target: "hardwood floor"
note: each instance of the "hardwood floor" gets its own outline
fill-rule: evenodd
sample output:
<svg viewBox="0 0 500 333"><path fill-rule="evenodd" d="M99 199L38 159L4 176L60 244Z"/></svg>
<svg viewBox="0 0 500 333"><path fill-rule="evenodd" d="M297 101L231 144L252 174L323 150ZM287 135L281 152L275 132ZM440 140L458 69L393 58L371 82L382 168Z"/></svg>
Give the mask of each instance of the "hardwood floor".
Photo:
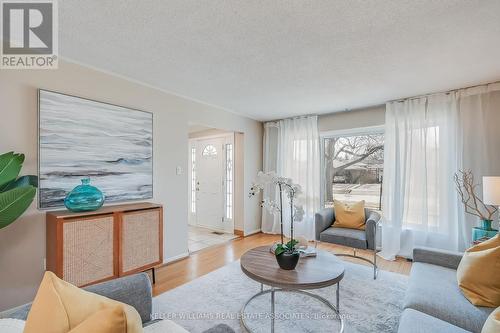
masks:
<svg viewBox="0 0 500 333"><path fill-rule="evenodd" d="M186 283L237 260L248 250L255 247L265 245L270 245L279 239L278 235L258 234L233 240L221 245L216 246L194 253L189 257L162 267L156 270L156 282L152 289L155 296ZM408 275L411 268L411 263L400 257L395 261L388 261L379 257L378 260L379 269ZM325 243L319 243L319 248L336 253L352 253L352 249L346 247ZM369 251L357 250L357 255L370 258L374 255ZM342 257L342 259L347 260L361 264L369 265L361 260Z"/></svg>

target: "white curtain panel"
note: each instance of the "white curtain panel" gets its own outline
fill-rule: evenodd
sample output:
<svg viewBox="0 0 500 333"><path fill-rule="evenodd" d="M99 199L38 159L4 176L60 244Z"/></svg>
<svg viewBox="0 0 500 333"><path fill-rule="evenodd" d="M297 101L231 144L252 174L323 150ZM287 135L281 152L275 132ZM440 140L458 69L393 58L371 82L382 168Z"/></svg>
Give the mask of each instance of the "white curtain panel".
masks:
<svg viewBox="0 0 500 333"><path fill-rule="evenodd" d="M500 143L500 83L495 83L461 90L457 93L460 122L461 135L459 137L462 149L460 158L462 159L462 168L472 170L477 183L481 182L483 176L500 176L500 155L499 151ZM471 228L478 225L478 218L464 212L463 207L459 211L458 222L461 227L463 237L459 238L459 250L462 251L470 246L471 242ZM497 220L492 226L497 230L499 226ZM482 187L478 187L478 192L482 197Z"/></svg>
<svg viewBox="0 0 500 333"><path fill-rule="evenodd" d="M453 180L453 176L457 169L457 133L458 115L456 101L451 94L441 94L431 96L387 103L386 108L386 126L384 158L383 207L382 251L380 255L388 259L394 259L396 254L407 256L415 244L453 249L457 247L457 200Z"/></svg>
<svg viewBox="0 0 500 333"><path fill-rule="evenodd" d="M476 223L472 217L466 216L456 191L452 175L460 169L471 169L479 183L483 175L500 175L500 159L496 156L492 156L499 143L499 134L496 127L500 119L500 97L498 85L491 85L386 103L383 198L382 257L392 260L398 255L411 258L413 246L427 246L457 251L462 251L470 245L471 226Z"/></svg>
<svg viewBox="0 0 500 333"><path fill-rule="evenodd" d="M311 116L291 119L287 119L265 124L264 139L264 172L275 171L278 175L290 178L296 183L300 184L303 192L298 199L303 206L305 212L303 220L294 223L295 236L303 236L310 240L314 239L314 214L320 207L320 171L319 134L316 116ZM262 231L266 233L280 233L280 223L279 216L273 216L264 210L262 222ZM287 236L289 235L290 221L289 200L284 196L284 229ZM276 190L270 187L264 190L264 196L278 199Z"/></svg>
<svg viewBox="0 0 500 333"><path fill-rule="evenodd" d="M263 172L277 172L278 152L279 124L276 122L268 122L264 124L263 153ZM262 226L261 228L262 232L274 234L280 232L280 223L278 218L272 214L264 207L262 210ZM263 188L263 197L277 200L277 192L274 185L268 184Z"/></svg>

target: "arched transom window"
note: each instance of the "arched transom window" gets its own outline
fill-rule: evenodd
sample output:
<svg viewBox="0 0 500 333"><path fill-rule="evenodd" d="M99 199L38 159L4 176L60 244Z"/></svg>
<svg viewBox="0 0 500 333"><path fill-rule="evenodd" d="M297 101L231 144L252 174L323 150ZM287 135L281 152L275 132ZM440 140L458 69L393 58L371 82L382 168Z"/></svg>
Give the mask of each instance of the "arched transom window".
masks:
<svg viewBox="0 0 500 333"><path fill-rule="evenodd" d="M214 145L208 144L210 145L205 146L205 148L203 150L202 154L204 157L215 156L217 155L217 150Z"/></svg>

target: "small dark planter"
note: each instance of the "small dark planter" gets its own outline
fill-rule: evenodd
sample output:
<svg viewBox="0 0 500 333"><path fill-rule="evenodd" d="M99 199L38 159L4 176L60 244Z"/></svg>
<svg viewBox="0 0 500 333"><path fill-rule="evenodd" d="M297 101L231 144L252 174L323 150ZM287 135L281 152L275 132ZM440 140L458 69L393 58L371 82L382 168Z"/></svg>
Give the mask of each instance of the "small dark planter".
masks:
<svg viewBox="0 0 500 333"><path fill-rule="evenodd" d="M301 255L297 252L289 253L285 252L275 257L281 269L288 270L294 270L298 263L300 256Z"/></svg>

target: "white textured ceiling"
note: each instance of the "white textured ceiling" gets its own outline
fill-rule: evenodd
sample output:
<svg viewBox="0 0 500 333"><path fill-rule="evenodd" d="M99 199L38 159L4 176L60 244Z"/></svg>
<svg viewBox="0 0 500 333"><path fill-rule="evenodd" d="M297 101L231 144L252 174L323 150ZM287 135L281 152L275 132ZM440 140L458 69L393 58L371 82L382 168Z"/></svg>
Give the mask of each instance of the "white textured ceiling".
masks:
<svg viewBox="0 0 500 333"><path fill-rule="evenodd" d="M68 59L131 78L174 93L221 107L260 120L266 120L305 114L324 113L379 104L388 100L482 83L500 79L500 0L343 0L243 0L239 1L221 0L142 0L63 0L59 2L60 40L60 54Z"/></svg>

